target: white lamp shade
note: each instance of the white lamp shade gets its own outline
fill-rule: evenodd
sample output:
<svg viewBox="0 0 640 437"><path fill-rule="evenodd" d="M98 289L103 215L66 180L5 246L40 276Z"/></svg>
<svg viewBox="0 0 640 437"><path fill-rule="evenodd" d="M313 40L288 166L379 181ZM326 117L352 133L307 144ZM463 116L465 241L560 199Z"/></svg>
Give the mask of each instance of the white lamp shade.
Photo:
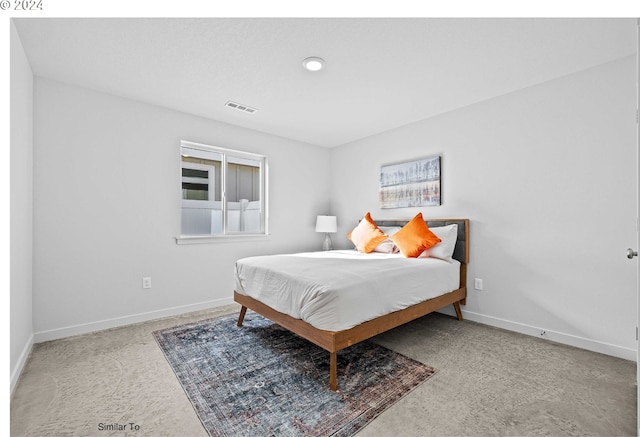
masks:
<svg viewBox="0 0 640 437"><path fill-rule="evenodd" d="M333 233L337 232L337 223L336 216L319 215L321 216L317 216L316 227L316 232Z"/></svg>

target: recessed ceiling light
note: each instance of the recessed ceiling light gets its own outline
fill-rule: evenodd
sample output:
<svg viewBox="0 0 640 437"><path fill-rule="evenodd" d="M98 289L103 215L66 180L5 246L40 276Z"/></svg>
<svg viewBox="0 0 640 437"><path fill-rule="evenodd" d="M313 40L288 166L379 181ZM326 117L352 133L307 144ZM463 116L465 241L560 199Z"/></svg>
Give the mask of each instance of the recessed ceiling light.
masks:
<svg viewBox="0 0 640 437"><path fill-rule="evenodd" d="M303 67L307 70L312 71L318 71L324 68L325 64L325 62L322 58L316 57L309 57L305 59L304 59L302 63Z"/></svg>

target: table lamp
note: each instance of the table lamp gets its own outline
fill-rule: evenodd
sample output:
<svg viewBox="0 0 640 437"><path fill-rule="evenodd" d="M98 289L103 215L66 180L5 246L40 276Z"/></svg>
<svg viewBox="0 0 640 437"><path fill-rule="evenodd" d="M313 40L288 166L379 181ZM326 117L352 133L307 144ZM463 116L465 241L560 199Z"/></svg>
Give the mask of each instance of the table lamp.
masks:
<svg viewBox="0 0 640 437"><path fill-rule="evenodd" d="M337 232L337 223L336 216L318 215L316 223L316 232L325 232L325 239L323 245L322 250L326 251L329 250L333 250L332 242L330 238L329 233L333 233Z"/></svg>

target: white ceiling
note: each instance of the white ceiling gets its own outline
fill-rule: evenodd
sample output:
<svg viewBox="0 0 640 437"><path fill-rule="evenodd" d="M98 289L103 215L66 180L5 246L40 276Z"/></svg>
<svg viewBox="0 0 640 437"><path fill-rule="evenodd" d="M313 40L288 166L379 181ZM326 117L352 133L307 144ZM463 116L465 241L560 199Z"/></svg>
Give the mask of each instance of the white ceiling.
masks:
<svg viewBox="0 0 640 437"><path fill-rule="evenodd" d="M47 19L13 18L34 74L313 144L329 147L340 145L474 103L636 53L637 23L633 18L611 19L484 19L402 18L398 19L330 18L174 18L158 19L124 18ZM301 61L312 55L326 59L326 69L315 74L302 69ZM228 99L259 109L257 113L249 114L225 107Z"/></svg>

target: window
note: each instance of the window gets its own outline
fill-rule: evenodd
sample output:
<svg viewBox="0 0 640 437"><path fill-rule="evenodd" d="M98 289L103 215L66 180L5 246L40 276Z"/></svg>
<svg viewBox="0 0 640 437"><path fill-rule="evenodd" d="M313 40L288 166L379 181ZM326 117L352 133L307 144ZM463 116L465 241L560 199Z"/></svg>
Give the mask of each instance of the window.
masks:
<svg viewBox="0 0 640 437"><path fill-rule="evenodd" d="M266 203L266 167L267 161L265 156L200 144L181 141L181 236L190 236L263 235L267 234Z"/></svg>

